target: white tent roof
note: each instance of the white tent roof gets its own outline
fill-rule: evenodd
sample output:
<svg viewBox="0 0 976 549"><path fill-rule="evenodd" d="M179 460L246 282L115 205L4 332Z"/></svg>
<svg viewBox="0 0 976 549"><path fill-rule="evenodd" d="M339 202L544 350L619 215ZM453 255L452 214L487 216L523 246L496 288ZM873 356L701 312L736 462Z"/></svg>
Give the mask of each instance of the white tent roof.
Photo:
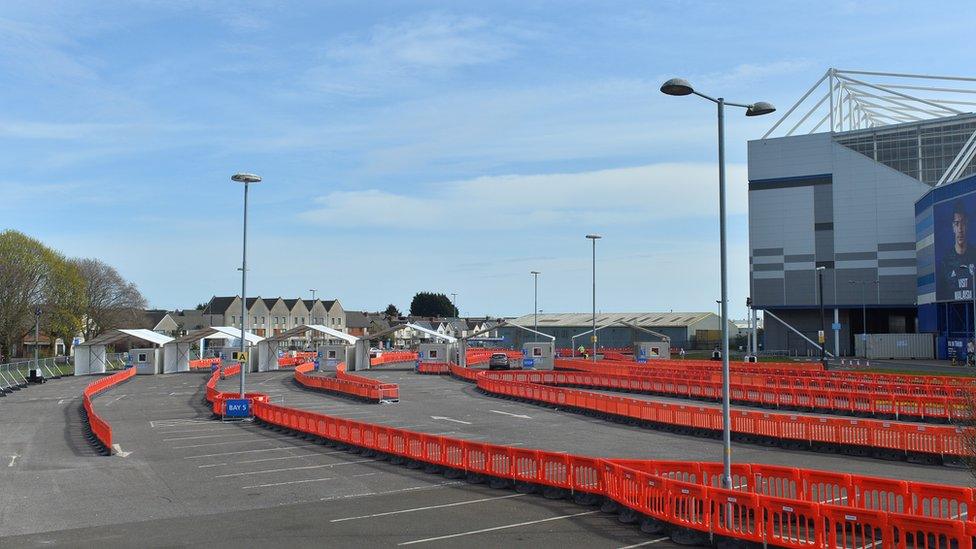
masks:
<svg viewBox="0 0 976 549"><path fill-rule="evenodd" d="M195 342L201 339L240 339L241 330L237 327L219 326L212 326L193 331L175 341L179 343ZM249 332L245 332L245 338L249 344L256 344L265 339L262 337Z"/></svg>
<svg viewBox="0 0 976 549"><path fill-rule="evenodd" d="M412 323L408 323L404 325L412 329L433 336L431 337L439 338L446 341L450 343L456 342L456 338L423 327Z"/></svg>
<svg viewBox="0 0 976 549"><path fill-rule="evenodd" d="M282 341L294 338L300 338L310 331L316 332L327 335L330 338L343 340L350 344L355 344L359 338L323 325L301 325L266 338L268 340L275 340Z"/></svg>
<svg viewBox="0 0 976 549"><path fill-rule="evenodd" d="M131 337L143 340L151 343L155 345L162 345L174 340L173 338L147 329L114 329L99 335L91 340L82 343L80 346L105 345L126 339Z"/></svg>

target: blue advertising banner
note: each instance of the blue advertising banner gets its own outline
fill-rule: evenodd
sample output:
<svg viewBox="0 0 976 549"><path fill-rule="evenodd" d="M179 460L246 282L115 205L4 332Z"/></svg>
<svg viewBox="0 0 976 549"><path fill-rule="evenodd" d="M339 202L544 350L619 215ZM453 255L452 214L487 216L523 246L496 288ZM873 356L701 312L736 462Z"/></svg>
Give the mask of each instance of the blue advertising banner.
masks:
<svg viewBox="0 0 976 549"><path fill-rule="evenodd" d="M941 301L960 301L973 299L973 277L970 271L971 266L976 266L976 229L972 222L976 212L976 194L970 194L938 203L933 206L934 228L934 253L936 276L936 300Z"/></svg>

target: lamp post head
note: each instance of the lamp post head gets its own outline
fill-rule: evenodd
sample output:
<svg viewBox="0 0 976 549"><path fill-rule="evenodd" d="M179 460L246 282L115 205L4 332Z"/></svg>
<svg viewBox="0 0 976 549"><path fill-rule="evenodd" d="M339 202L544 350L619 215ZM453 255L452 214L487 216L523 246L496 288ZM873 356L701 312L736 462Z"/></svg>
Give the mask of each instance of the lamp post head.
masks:
<svg viewBox="0 0 976 549"><path fill-rule="evenodd" d="M681 78L672 78L666 82L661 86L660 91L665 94L675 96L685 96L694 93L694 90L690 83L685 79Z"/></svg>
<svg viewBox="0 0 976 549"><path fill-rule="evenodd" d="M815 268L817 269L815 270L820 271L825 271L826 269L826 267L824 266L819 266Z"/></svg>
<svg viewBox="0 0 976 549"><path fill-rule="evenodd" d="M530 274L534 275L538 275L542 273L538 271L530 271Z"/></svg>
<svg viewBox="0 0 976 549"><path fill-rule="evenodd" d="M257 175L249 173L240 172L235 174L230 178L234 181L247 184L261 182L262 178Z"/></svg>
<svg viewBox="0 0 976 549"><path fill-rule="evenodd" d="M589 234L585 236L587 237L585 238L593 240L601 239L603 237L602 236L595 234Z"/></svg>
<svg viewBox="0 0 976 549"><path fill-rule="evenodd" d="M747 108L746 116L759 116L772 113L776 111L775 107L771 103L763 101L754 103Z"/></svg>

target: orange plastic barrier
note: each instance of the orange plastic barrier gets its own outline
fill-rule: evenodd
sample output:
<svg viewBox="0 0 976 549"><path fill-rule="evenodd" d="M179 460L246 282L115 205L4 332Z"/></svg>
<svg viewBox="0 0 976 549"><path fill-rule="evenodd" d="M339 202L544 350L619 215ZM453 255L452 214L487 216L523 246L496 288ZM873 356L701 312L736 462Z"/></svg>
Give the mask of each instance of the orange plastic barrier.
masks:
<svg viewBox="0 0 976 549"><path fill-rule="evenodd" d="M98 394L136 375L136 368L128 368L89 384L83 392L83 406L91 433L94 442L101 446L104 452L111 455L112 449L112 427L95 412L92 403L92 398Z"/></svg>
<svg viewBox="0 0 976 549"><path fill-rule="evenodd" d="M769 407L896 419L916 419L952 422L969 418L972 388L957 386L914 385L856 382L774 374L757 374L732 372L730 390L732 401ZM721 376L720 372L685 371L643 366L623 366L619 363L598 362L594 365L585 361L557 359L556 366L565 374L569 370L576 371L575 381L555 382L559 384L594 387L717 401L721 396Z"/></svg>
<svg viewBox="0 0 976 549"><path fill-rule="evenodd" d="M967 430L959 427L912 424L866 419L848 419L779 413L733 410L731 416L731 431L736 438L748 442L767 441L794 449L838 449L857 454L893 459L919 459L934 463L958 461L967 455L966 438ZM490 372L451 365L451 375L476 383L481 390L494 394L631 421L635 421L669 430L693 434L721 431L722 415L719 408L656 402L552 386L566 372L524 371L514 372L508 371Z"/></svg>
<svg viewBox="0 0 976 549"><path fill-rule="evenodd" d="M379 365L400 362L412 362L417 360L418 356L417 352L407 351L390 351L386 352L383 352L380 356L370 359L370 365Z"/></svg>
<svg viewBox="0 0 976 549"><path fill-rule="evenodd" d="M209 370L211 369L213 365L218 365L222 362L220 358L208 358L204 359L193 360L189 361L189 366L190 370L198 370L202 369Z"/></svg>
<svg viewBox="0 0 976 549"><path fill-rule="evenodd" d="M418 366L416 371L421 374L440 375L445 375L450 374L450 364L445 363L421 362Z"/></svg>
<svg viewBox="0 0 976 549"><path fill-rule="evenodd" d="M383 383L377 380L344 372L346 367L343 363L339 363L335 377L308 374L314 369L314 364L307 362L295 367L295 379L304 386L316 389L352 396L372 402L395 401L399 400L398 385L390 383Z"/></svg>

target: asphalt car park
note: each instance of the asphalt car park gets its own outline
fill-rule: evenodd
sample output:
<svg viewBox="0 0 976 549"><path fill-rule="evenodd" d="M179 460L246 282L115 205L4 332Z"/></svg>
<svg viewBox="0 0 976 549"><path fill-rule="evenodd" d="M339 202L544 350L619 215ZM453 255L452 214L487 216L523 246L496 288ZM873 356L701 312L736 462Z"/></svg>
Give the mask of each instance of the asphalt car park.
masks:
<svg viewBox="0 0 976 549"><path fill-rule="evenodd" d="M119 452L113 457L99 456L85 438L79 408L81 391L91 378L66 378L16 393L0 403L0 534L5 548L54 544L123 546L271 544L349 546L415 546L434 545L580 547L672 546L670 539L645 534L594 508L470 484L349 452L250 423L214 421L204 400L205 374L136 377L95 399L95 408L111 424ZM247 375L248 390L267 393L274 403L336 416L458 438L595 456L714 461L721 451L720 441L649 430L481 394L472 384L444 376L428 376L401 369L361 373L400 385L400 403L372 404L304 388L295 382L291 370ZM735 444L733 458L738 461L789 465L966 486L969 473L956 469ZM237 377L220 382L221 390L237 389Z"/></svg>

